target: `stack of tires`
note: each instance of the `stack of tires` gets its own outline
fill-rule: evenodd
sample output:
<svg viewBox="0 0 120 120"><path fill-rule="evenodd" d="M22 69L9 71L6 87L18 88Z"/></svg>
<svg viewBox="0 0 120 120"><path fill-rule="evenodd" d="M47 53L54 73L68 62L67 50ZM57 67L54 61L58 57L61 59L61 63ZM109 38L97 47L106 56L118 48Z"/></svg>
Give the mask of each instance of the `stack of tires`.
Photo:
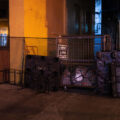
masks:
<svg viewBox="0 0 120 120"><path fill-rule="evenodd" d="M113 89L112 93L114 97L120 97L120 52L119 51L115 51L112 53L113 61L111 65L111 67L112 75L111 73L112 83L112 91Z"/></svg>
<svg viewBox="0 0 120 120"><path fill-rule="evenodd" d="M111 85L112 87L111 82L111 67L110 69L111 65L111 64L113 60L111 56L111 52L98 52L97 55L96 65L97 67L97 75L96 73L97 77L97 91L101 94L111 94L112 92L112 90L111 87L112 89Z"/></svg>
<svg viewBox="0 0 120 120"><path fill-rule="evenodd" d="M25 78L24 82L25 86L26 87L30 88L35 89L42 92L52 90L58 90L60 81L59 82L60 76L59 77L60 71L60 62L58 58L54 57L42 56L28 55L26 56L25 67Z"/></svg>

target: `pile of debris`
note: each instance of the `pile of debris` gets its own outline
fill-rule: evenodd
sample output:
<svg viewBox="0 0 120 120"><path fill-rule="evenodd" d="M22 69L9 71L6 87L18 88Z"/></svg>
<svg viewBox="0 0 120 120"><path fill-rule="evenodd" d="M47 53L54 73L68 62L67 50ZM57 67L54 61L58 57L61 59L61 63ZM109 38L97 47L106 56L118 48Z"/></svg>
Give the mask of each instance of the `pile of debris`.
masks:
<svg viewBox="0 0 120 120"><path fill-rule="evenodd" d="M63 86L67 86L72 85L82 87L93 87L95 84L96 78L95 74L94 69L92 69L89 67L82 66L78 66L74 68L73 68L72 72L67 68L66 68L62 77L62 84Z"/></svg>
<svg viewBox="0 0 120 120"><path fill-rule="evenodd" d="M120 97L120 53L119 51L116 51L112 52L98 52L96 56L96 66L95 68L84 66L77 66L72 68L72 71L71 68L66 68L62 76L62 84L66 89L66 86L70 86L70 85L82 87L94 87L98 93L106 95L111 95L115 97Z"/></svg>
<svg viewBox="0 0 120 120"><path fill-rule="evenodd" d="M114 96L115 97L120 97L120 53L119 51L115 51L113 52L98 52L97 55L96 66L97 64L97 83L98 87L97 88L98 92L100 92L102 94L110 94Z"/></svg>

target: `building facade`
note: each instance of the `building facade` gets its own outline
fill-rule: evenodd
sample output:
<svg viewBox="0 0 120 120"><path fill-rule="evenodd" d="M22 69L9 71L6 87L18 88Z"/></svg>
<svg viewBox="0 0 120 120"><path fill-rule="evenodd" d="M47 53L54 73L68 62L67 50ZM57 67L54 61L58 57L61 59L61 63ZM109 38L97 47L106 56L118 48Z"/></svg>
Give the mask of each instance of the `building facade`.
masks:
<svg viewBox="0 0 120 120"><path fill-rule="evenodd" d="M41 38L54 38L60 35L89 35L94 34L94 1L92 0L40 0L0 0L0 32L1 36L9 36L9 40L6 38L1 37L1 41L4 41L1 43L0 41L0 47L5 49L1 50L0 51L0 55L3 59L0 62L2 65L1 69L3 69L5 65L7 69L8 68L21 69L23 57L24 49L24 43L28 46L36 46L39 50L38 54L41 55L46 56L52 54L52 53L47 52L52 48L48 39L43 39ZM36 40L38 39L42 39L42 40Z"/></svg>

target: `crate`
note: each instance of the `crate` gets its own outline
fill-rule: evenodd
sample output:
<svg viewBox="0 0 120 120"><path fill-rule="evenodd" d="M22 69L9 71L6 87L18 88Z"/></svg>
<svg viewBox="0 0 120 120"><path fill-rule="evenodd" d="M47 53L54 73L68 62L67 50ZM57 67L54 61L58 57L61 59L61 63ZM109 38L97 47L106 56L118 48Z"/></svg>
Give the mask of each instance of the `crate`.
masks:
<svg viewBox="0 0 120 120"><path fill-rule="evenodd" d="M58 58L57 57L41 56L32 55L28 55L26 56L25 69L25 80L24 78L25 86L26 87L30 88L35 89L42 92L42 91L57 90L59 88L60 78L60 62Z"/></svg>

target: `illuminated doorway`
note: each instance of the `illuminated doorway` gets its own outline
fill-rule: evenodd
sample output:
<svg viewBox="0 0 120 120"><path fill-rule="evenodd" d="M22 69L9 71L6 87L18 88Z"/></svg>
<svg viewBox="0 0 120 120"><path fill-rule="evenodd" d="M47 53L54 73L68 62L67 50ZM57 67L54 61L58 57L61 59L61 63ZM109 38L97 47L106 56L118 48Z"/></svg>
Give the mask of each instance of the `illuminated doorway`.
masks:
<svg viewBox="0 0 120 120"><path fill-rule="evenodd" d="M7 45L7 43L8 29L9 24L8 26L9 23L9 19L8 21L9 15L9 11L8 13L9 9L8 5L9 6L8 4L10 2L7 0L0 0L0 47L6 47Z"/></svg>
<svg viewBox="0 0 120 120"><path fill-rule="evenodd" d="M101 35L102 31L102 0L95 0L95 35ZM94 55L96 55L96 52L101 51L101 38L96 38L94 41L95 46L94 47Z"/></svg>

